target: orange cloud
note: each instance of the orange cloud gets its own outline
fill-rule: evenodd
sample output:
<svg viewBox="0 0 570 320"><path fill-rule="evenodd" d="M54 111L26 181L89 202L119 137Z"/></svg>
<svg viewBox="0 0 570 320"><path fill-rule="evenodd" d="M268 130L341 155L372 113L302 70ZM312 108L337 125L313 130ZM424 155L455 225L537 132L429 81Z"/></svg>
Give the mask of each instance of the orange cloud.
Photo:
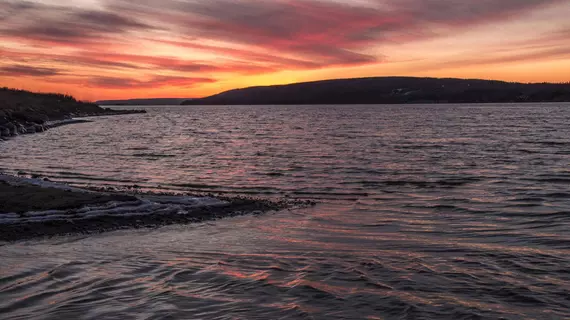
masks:
<svg viewBox="0 0 570 320"><path fill-rule="evenodd" d="M230 0L195 1L183 0L148 0L143 2L123 0L100 0L93 6L67 6L54 0L50 4L37 0L5 0L0 3L0 85L21 87L36 90L57 90L57 83L67 92L85 96L85 88L95 89L99 96L95 98L125 98L135 94L163 94L187 92L186 96L204 95L238 86L286 82L294 80L316 80L327 77L363 76L396 74L437 76L455 74L452 68L464 70L464 77L479 76L485 66L519 64L521 70L530 70L527 65L537 61L570 59L567 42L570 26L565 11L570 15L570 4L565 0L503 0L499 1L405 0L398 1L378 0L361 1L319 0L234 1ZM468 35L471 30L488 27L505 41L496 46L487 46L487 35ZM445 47L430 46L429 42L448 40ZM411 45L418 49L414 52L404 48ZM553 13L539 15L554 8Z"/></svg>

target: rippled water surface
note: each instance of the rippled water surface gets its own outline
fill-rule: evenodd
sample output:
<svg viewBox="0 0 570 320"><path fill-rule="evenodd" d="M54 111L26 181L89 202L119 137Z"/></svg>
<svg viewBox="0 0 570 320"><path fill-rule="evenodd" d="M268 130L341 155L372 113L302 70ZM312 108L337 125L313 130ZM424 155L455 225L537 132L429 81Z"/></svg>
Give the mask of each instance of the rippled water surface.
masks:
<svg viewBox="0 0 570 320"><path fill-rule="evenodd" d="M245 216L201 224L12 243L0 246L0 319L362 319L570 319L570 104L520 105L312 106L222 106L149 108L146 115L97 118L95 122L61 127L43 133L0 142L0 167L7 172L23 171L80 186L131 186L173 192L213 193L315 199L320 203L314 208L287 211L259 217Z"/></svg>

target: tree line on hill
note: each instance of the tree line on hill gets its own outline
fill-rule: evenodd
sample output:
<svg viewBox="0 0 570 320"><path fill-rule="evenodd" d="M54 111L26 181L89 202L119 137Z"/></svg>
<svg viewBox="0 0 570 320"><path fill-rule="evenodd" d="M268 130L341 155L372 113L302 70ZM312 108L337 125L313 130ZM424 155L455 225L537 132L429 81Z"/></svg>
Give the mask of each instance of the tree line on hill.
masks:
<svg viewBox="0 0 570 320"><path fill-rule="evenodd" d="M286 85L255 87L231 90L205 98L184 101L182 105L227 105L330 104L398 104L421 103L499 103L522 102L557 102L570 101L570 83L533 83L529 84L488 80L440 78L388 77L378 77L376 78L342 79L300 83Z"/></svg>

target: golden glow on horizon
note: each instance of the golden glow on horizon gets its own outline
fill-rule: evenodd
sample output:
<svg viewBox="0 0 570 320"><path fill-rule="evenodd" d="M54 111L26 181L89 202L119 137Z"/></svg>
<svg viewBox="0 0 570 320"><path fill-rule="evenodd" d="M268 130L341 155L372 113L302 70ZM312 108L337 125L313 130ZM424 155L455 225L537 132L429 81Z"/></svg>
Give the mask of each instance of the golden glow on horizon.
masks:
<svg viewBox="0 0 570 320"><path fill-rule="evenodd" d="M534 0L523 3L513 0L498 0L494 3L466 0L459 5L446 0L437 0L443 5L433 9L420 0L407 0L408 7L387 1L277 0L273 2L213 0L207 3L167 0L150 0L143 4L114 0L103 1L93 0L72 1L66 0L30 1L7 0L0 4L0 13L8 13L8 18L0 30L0 85L36 91L69 93L84 100L163 97L201 97L236 88L338 78L385 76L415 76L477 78L524 82L570 82L570 13L570 2L555 0Z"/></svg>

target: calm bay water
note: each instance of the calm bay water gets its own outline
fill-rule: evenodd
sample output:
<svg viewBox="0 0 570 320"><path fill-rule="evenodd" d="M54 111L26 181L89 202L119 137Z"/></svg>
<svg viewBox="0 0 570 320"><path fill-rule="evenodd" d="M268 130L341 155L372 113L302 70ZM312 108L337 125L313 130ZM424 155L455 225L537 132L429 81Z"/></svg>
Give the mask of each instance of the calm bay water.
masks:
<svg viewBox="0 0 570 320"><path fill-rule="evenodd" d="M95 122L56 128L45 133L19 137L0 144L0 167L7 172L25 171L80 186L137 186L151 190L244 194L262 197L292 197L318 200L315 208L281 212L260 217L246 216L202 224L5 244L0 247L0 319L114 318L119 319L361 319L565 319L570 318L570 104L529 104L519 105L313 106L219 106L149 108L146 115L97 118Z"/></svg>

